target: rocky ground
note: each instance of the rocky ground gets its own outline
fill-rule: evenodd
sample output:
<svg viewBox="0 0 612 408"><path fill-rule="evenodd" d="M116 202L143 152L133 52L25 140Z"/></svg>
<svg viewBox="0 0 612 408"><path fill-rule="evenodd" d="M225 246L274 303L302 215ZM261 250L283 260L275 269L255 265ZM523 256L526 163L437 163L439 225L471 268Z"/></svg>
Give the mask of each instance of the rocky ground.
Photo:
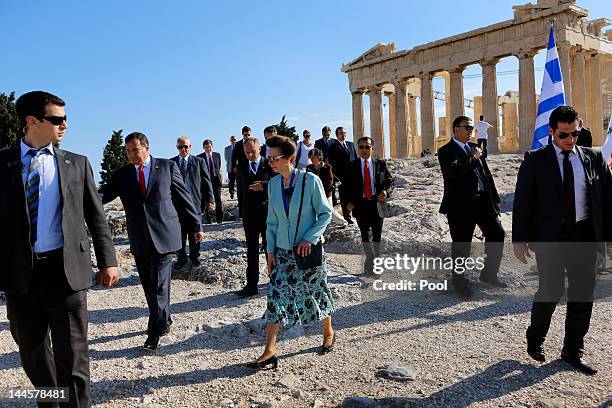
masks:
<svg viewBox="0 0 612 408"><path fill-rule="evenodd" d="M172 283L173 331L154 354L141 351L148 312L124 233L123 214L119 205L108 207L108 216L114 231L123 277L119 285L111 290L93 289L89 293L92 388L94 406L104 407L314 407L491 406L572 407L612 405L612 336L611 275L603 274L587 340L588 357L601 371L594 377L584 376L557 359L562 343L565 305L558 307L546 345L550 361L539 365L526 355L524 331L528 323L531 298L537 281L532 265L524 267L514 263L510 246L506 248L500 275L511 287L497 290L474 282L476 296L467 302L446 290L373 291L374 279L360 277L362 261L357 226L327 232L329 279L338 307L333 319L337 335L336 349L325 357L317 354L322 341L320 324L283 330L277 350L281 359L279 369L254 372L242 365L260 355L264 339L262 316L264 310L266 277L262 255L260 295L244 301L231 293L243 285L246 258L242 225L232 220L235 203L228 198L225 224L206 226L207 240L202 253L202 267L181 271ZM442 178L436 158L396 160L390 164L396 179L391 218L385 220L384 239L387 254L447 256L449 239L447 221L437 213L442 191ZM25 387L29 385L8 329L4 300L0 300L0 387ZM503 224L510 237L512 198L520 156L502 154L488 159L502 198ZM397 269L380 274L381 282L424 281L443 283L448 274L437 270L419 271L413 275ZM479 232L475 234L474 256L482 252ZM0 400L0 406L15 406L11 401Z"/></svg>

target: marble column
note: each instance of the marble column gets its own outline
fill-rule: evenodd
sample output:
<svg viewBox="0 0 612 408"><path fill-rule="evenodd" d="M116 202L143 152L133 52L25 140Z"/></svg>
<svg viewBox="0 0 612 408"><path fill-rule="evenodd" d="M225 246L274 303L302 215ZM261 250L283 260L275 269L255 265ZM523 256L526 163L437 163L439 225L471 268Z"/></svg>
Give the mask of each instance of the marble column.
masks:
<svg viewBox="0 0 612 408"><path fill-rule="evenodd" d="M401 80L394 83L395 89L395 108L394 123L396 140L395 145L396 156L394 157L404 158L409 156L409 121L409 112L407 86L407 80Z"/></svg>
<svg viewBox="0 0 612 408"><path fill-rule="evenodd" d="M352 102L353 130L353 140L356 142L360 137L364 136L364 131L365 123L364 125L363 102L363 91L352 92Z"/></svg>
<svg viewBox="0 0 612 408"><path fill-rule="evenodd" d="M479 121L480 115L483 115L482 100L482 96L474 96L473 98L473 102L474 108L473 106L474 115L473 119L476 124Z"/></svg>
<svg viewBox="0 0 612 408"><path fill-rule="evenodd" d="M458 116L464 115L464 101L463 78L462 74L464 69L463 67L459 67L448 71L450 74L450 95L446 95L447 98L450 98L450 114L447 112L447 116L451 122ZM452 128L451 131L452 134Z"/></svg>
<svg viewBox="0 0 612 408"><path fill-rule="evenodd" d="M408 155L414 157L417 153L420 154L420 138L418 134L417 127L416 97L413 95L409 95L408 101L409 123L408 130L409 128L409 142Z"/></svg>
<svg viewBox="0 0 612 408"><path fill-rule="evenodd" d="M445 123L444 121L446 135L452 134L452 121L450 113L451 111L451 101L450 97L451 93L450 74L446 71L441 71L438 75L444 78L445 84ZM439 133L441 134L445 133L442 130L441 123L439 123Z"/></svg>
<svg viewBox="0 0 612 408"><path fill-rule="evenodd" d="M588 82L587 85L587 118L585 125L590 128L593 140L593 146L602 146L604 141L603 116L601 70L603 56L600 54L593 54L587 61Z"/></svg>
<svg viewBox="0 0 612 408"><path fill-rule="evenodd" d="M435 124L434 126L434 106L432 82L432 75L428 73L420 75L421 83L421 96L420 107L421 131L422 151L429 147L429 151L433 154L434 150ZM414 152L418 155L422 152Z"/></svg>
<svg viewBox="0 0 612 408"><path fill-rule="evenodd" d="M516 103L505 103L502 105L503 125L503 141L502 148L504 153L513 153L519 151L518 134L519 127L518 112L518 107Z"/></svg>
<svg viewBox="0 0 612 408"><path fill-rule="evenodd" d="M577 50L572 59L571 72L572 98L572 105L582 119L586 119L586 107L587 103L586 86L585 53L583 50Z"/></svg>
<svg viewBox="0 0 612 408"><path fill-rule="evenodd" d="M573 98L572 97L571 68L570 67L571 61L570 54L571 44L565 41L563 41L556 44L564 83L564 88L565 100L567 105L572 105Z"/></svg>
<svg viewBox="0 0 612 408"><path fill-rule="evenodd" d="M389 134L390 156L392 158L397 158L397 150L396 127L396 94L392 92L386 93L384 94L388 97L389 115Z"/></svg>
<svg viewBox="0 0 612 408"><path fill-rule="evenodd" d="M533 58L535 54L534 52L528 52L519 54L519 144L519 149L523 152L531 149L533 139L536 115L535 98L535 87L534 64Z"/></svg>
<svg viewBox="0 0 612 408"><path fill-rule="evenodd" d="M496 70L497 59L481 61L482 72L483 76L482 81L482 105L484 120L494 127L488 129L488 153L499 153L498 140L498 118L497 93ZM480 118L474 118L475 122Z"/></svg>
<svg viewBox="0 0 612 408"><path fill-rule="evenodd" d="M384 131L383 113L382 96L382 86L374 86L369 88L367 92L370 100L370 136L373 141L373 157L380 158L385 158Z"/></svg>

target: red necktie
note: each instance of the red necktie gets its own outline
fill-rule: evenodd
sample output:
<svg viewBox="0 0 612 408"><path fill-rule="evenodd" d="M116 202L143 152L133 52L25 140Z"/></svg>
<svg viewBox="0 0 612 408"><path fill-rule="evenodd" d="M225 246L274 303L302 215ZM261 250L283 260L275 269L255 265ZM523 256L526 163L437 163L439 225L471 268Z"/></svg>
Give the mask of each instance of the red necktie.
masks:
<svg viewBox="0 0 612 408"><path fill-rule="evenodd" d="M144 198L145 196L146 198L146 192L147 192L145 180L144 170L144 166L141 164L139 167L139 184L141 192Z"/></svg>
<svg viewBox="0 0 612 408"><path fill-rule="evenodd" d="M364 190L363 188L365 198L369 200L372 198L372 192L371 179L368 161L364 161Z"/></svg>

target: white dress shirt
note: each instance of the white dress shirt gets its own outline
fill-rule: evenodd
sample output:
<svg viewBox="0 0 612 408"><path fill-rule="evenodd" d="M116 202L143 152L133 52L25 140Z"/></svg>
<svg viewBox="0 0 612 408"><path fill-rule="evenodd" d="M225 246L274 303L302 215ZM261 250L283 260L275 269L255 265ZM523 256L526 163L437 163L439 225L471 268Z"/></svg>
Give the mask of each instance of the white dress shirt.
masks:
<svg viewBox="0 0 612 408"><path fill-rule="evenodd" d="M589 210L587 192L586 178L582 162L577 153L576 147L574 147L569 155L569 159L572 167L574 178L575 209L576 217L576 222L586 219L589 215ZM563 181L563 167L564 155L561 149L553 143L553 147L555 151L559 167L562 181Z"/></svg>
<svg viewBox="0 0 612 408"><path fill-rule="evenodd" d="M370 173L371 189L373 197L376 196L375 186L374 179L374 167L372 158L370 158L366 161L368 161L369 171ZM360 158L361 161L362 179L365 183L365 175L364 171L365 167L365 163L366 159ZM364 192L363 197L365 197L365 189Z"/></svg>
<svg viewBox="0 0 612 408"><path fill-rule="evenodd" d="M249 161L249 172L253 174L255 174L256 174L260 165L262 158L261 156L257 161ZM250 163L255 163L255 172L253 173L253 171L252 164Z"/></svg>
<svg viewBox="0 0 612 408"><path fill-rule="evenodd" d="M54 150L52 144L42 148L43 152L39 155L38 160L40 166L38 170L40 176L39 187L38 209L36 238L33 249L35 253L47 252L64 246L62 224L61 198L59 180L57 170L57 164ZM32 148L24 143L24 139L21 139L20 146L21 159L23 166L22 178L25 186L29 173L30 164L33 157L27 154Z"/></svg>
<svg viewBox="0 0 612 408"><path fill-rule="evenodd" d="M148 188L149 177L151 169L151 156L149 155L145 161L143 163L143 168L145 179L145 187ZM141 182L138 178L139 169L139 165L135 165L136 175L138 181Z"/></svg>

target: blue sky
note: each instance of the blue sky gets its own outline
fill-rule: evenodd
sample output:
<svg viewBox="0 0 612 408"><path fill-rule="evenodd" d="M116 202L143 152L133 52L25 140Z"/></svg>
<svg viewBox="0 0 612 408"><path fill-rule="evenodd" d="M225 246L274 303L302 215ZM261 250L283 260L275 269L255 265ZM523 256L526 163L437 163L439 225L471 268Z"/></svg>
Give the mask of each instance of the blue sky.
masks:
<svg viewBox="0 0 612 408"><path fill-rule="evenodd" d="M0 4L0 16L5 31L1 48L5 60L0 65L0 92L19 94L40 88L54 93L66 100L70 126L61 147L87 155L92 162L97 177L103 148L114 129L124 129L124 134L137 130L149 135L153 155L159 157L176 156L175 141L178 135L190 135L196 153L200 152L202 139L211 138L217 151L222 151L232 133L239 136L240 128L246 123L260 136L265 125L277 123L284 113L299 132L309 127L318 138L322 126L347 126L351 138L351 102L347 77L339 68L377 43L396 42L399 50L405 49L512 18L512 6L520 0L413 1L314 1L297 3L284 1L251 2L164 1L28 1L6 0ZM606 0L579 0L578 5L590 10L590 18L610 17ZM518 74L498 76L499 94L509 89L518 90ZM480 93L480 78L465 78L464 83L466 98ZM500 61L498 71L518 70L518 60L511 58ZM469 67L465 75L480 74L480 67ZM543 52L536 56L536 68L543 66ZM444 102L436 104L436 114L443 114ZM443 81L436 80L433 88L443 91ZM541 85L541 72L536 72L536 89Z"/></svg>

